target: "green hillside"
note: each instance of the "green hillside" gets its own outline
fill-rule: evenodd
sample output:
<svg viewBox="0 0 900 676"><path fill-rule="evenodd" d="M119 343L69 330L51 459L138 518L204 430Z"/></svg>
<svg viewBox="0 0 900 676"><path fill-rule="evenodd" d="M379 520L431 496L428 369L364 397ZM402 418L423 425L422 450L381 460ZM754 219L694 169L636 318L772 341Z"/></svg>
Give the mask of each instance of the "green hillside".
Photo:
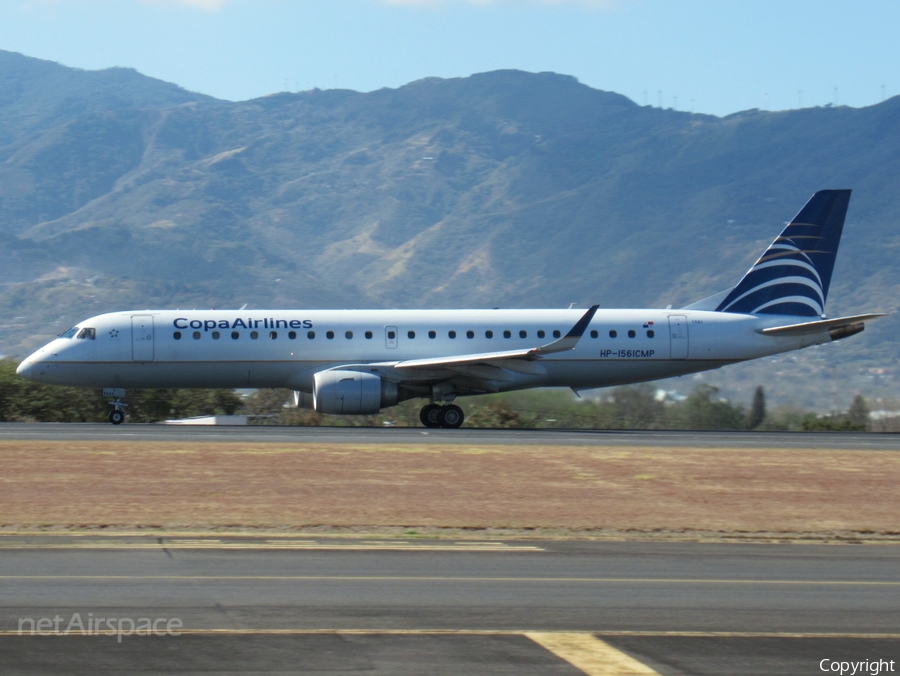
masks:
<svg viewBox="0 0 900 676"><path fill-rule="evenodd" d="M900 97L865 109L823 107L783 112L748 111L723 118L639 106L621 95L591 89L565 75L500 71L451 80L431 79L369 93L336 90L274 95L238 104L212 100L124 69L86 73L0 51L0 263L6 273L0 292L0 353L23 356L54 333L93 313L135 307L307 306L312 307L565 307L570 305L678 307L732 285L816 189L849 187L855 189L828 306L830 314L892 310L897 305L900 204ZM730 368L703 378L748 403L756 384L765 384L771 400L826 408L846 405L858 390L870 397L899 398L892 316L870 326L862 336L779 360ZM32 82L9 97L3 82ZM689 390L697 381L685 379L664 386Z"/></svg>

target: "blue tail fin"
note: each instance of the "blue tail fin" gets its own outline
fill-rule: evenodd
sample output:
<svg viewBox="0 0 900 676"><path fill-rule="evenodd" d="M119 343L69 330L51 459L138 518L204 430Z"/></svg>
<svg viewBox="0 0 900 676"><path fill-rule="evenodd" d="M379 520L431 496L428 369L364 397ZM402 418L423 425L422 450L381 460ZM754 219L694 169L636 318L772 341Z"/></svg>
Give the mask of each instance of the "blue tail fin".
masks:
<svg viewBox="0 0 900 676"><path fill-rule="evenodd" d="M816 193L719 305L715 311L754 314L772 314L806 316L822 316L850 197L851 190L823 190Z"/></svg>

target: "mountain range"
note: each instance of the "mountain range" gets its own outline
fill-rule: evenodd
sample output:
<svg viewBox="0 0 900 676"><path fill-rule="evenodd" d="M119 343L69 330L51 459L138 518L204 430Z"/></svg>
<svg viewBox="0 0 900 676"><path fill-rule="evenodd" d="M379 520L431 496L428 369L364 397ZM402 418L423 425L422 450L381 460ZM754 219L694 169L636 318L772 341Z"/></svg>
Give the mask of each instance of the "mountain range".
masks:
<svg viewBox="0 0 900 676"><path fill-rule="evenodd" d="M152 307L534 307L600 306L609 307L678 307L733 285L814 191L824 188L854 188L828 306L831 315L894 310L900 290L900 229L900 96L863 109L827 106L787 111L750 110L722 117L638 105L624 96L587 87L566 74L497 71L456 79L426 78L399 88L364 93L342 90L287 92L243 102L220 101L122 68L86 72L0 50L0 311L0 353L21 357L76 321L105 311ZM857 391L871 398L898 399L896 320L888 316L851 340L756 364L736 366L700 378L738 400L763 383L772 401L820 408L844 407ZM690 390L694 379L685 378L664 386Z"/></svg>

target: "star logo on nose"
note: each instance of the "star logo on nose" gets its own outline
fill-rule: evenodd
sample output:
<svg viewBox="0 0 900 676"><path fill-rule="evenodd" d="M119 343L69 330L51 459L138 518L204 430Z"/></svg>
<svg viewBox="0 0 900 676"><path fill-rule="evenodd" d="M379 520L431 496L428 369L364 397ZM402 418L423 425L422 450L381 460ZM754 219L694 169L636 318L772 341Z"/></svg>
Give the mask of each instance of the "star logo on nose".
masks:
<svg viewBox="0 0 900 676"><path fill-rule="evenodd" d="M113 339L117 338L119 334L119 333L118 329L113 329L109 331L109 337Z"/></svg>

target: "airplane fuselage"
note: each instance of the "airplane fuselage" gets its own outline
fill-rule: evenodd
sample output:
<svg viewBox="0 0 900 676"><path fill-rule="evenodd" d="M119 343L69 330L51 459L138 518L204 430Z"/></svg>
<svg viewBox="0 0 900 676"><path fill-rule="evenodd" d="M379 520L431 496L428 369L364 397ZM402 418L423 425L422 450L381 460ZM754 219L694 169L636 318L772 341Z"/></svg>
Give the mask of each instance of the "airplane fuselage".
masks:
<svg viewBox="0 0 900 676"><path fill-rule="evenodd" d="M380 374L402 361L530 348L547 343L565 334L585 310L567 310L408 310L138 311L103 314L81 322L72 336L60 337L29 357L18 371L25 377L45 383L90 387L144 388L167 387L214 388L285 388L312 393L314 373L353 363ZM655 310L598 310L575 348L534 361L515 360L500 365L476 364L452 368L458 393L469 394L547 386L587 389L682 375L830 341L827 331L798 336L761 335L759 329L796 323L796 317L659 309ZM392 379L414 389L448 378L444 368L429 374L427 369ZM467 386L467 374L474 385Z"/></svg>

